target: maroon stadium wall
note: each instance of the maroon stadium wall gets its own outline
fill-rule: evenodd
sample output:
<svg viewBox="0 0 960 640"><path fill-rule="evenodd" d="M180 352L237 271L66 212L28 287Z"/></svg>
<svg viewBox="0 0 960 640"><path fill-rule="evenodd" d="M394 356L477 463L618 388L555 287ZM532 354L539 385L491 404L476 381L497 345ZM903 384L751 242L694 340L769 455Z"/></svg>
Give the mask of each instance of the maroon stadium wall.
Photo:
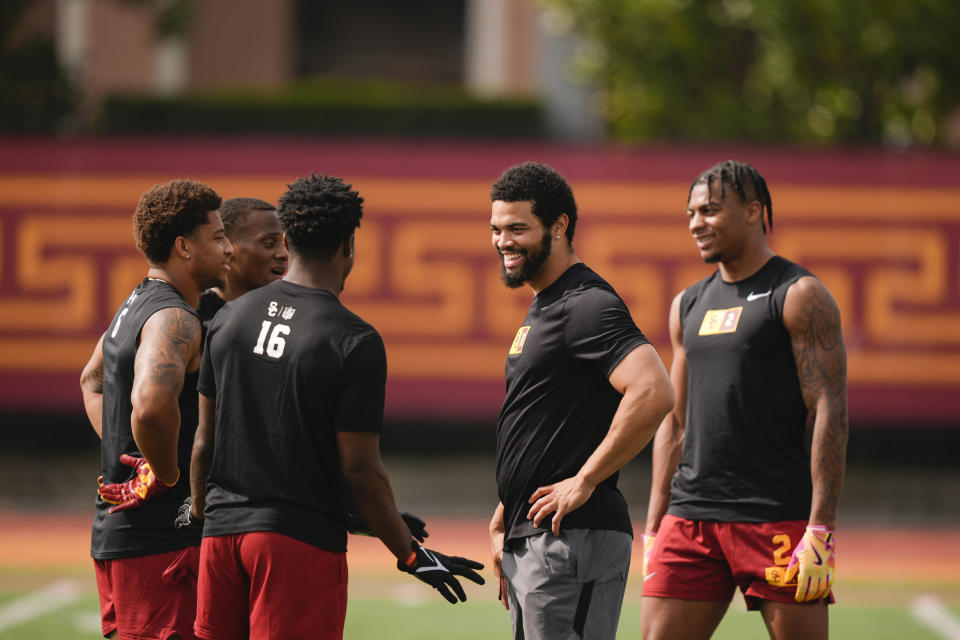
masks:
<svg viewBox="0 0 960 640"><path fill-rule="evenodd" d="M711 270L700 262L686 228L684 209L690 180L707 166L730 157L752 162L767 179L774 202L773 250L806 266L829 285L841 309L849 358L850 415L853 423L960 425L960 156L942 154L728 148L636 148L436 142L292 141L245 139L125 139L69 141L5 138L0 147L0 411L81 411L78 374L117 306L147 268L134 247L130 218L140 194L153 184L180 177L205 181L224 197L249 196L275 201L292 179L313 171L342 176L366 197L365 216L357 238L357 266L342 299L383 333L389 356L388 415L400 419L493 419L503 398L503 361L531 298L528 289L508 290L499 283L497 258L489 236L489 185L506 166L532 158L560 168L573 186L582 213L574 244L579 256L618 288L638 323L668 363L667 310L674 293Z"/></svg>

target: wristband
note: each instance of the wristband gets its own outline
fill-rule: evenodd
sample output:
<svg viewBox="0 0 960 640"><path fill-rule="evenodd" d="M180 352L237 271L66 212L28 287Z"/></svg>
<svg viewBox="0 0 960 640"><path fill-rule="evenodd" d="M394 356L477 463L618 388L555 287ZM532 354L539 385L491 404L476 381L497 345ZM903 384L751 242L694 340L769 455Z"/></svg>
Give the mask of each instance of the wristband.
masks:
<svg viewBox="0 0 960 640"><path fill-rule="evenodd" d="M417 551L412 551L409 557L404 563L406 567L412 568L415 564L418 556Z"/></svg>
<svg viewBox="0 0 960 640"><path fill-rule="evenodd" d="M157 477L157 482L161 485L165 487L170 488L174 486L179 482L180 476L180 471L178 467L177 472L177 477L173 483L169 484L162 481Z"/></svg>

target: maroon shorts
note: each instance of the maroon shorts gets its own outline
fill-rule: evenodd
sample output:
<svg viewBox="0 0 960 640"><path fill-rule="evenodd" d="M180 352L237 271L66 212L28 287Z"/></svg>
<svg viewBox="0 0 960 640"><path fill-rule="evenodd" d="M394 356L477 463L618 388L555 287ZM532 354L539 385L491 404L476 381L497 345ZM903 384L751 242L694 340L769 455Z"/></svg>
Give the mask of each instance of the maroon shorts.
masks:
<svg viewBox="0 0 960 640"><path fill-rule="evenodd" d="M342 639L347 599L347 573L346 554L324 550L304 542L273 532L253 532L244 534L204 537L201 544L197 615L195 628L196 636L209 640L262 640L278 638Z"/></svg>
<svg viewBox="0 0 960 640"><path fill-rule="evenodd" d="M193 625L196 613L199 546L195 545L184 549L139 557L107 560L94 560L101 612L102 633L105 637L116 630L120 640L165 640L175 635L187 640L194 640Z"/></svg>
<svg viewBox="0 0 960 640"><path fill-rule="evenodd" d="M662 519L648 563L642 591L643 596L709 601L730 601L737 586L743 592L748 609L757 609L758 599L795 603L796 583L786 584L783 579L795 546L801 541L807 521L788 521L761 523L715 522L690 520L667 515ZM833 603L832 593L827 602Z"/></svg>

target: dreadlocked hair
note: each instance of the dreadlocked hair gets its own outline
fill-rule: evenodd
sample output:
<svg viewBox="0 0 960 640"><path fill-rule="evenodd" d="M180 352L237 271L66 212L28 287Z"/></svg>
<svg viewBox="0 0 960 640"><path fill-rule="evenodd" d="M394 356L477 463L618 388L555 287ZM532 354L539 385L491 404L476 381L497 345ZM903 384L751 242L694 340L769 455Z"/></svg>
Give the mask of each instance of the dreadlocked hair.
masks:
<svg viewBox="0 0 960 640"><path fill-rule="evenodd" d="M279 199L277 210L280 223L292 249L301 253L328 257L351 236L360 224L364 199L339 177L312 174L297 179Z"/></svg>
<svg viewBox="0 0 960 640"><path fill-rule="evenodd" d="M688 201L694 187L699 184L706 184L711 193L715 182L720 185L721 197L725 199L725 190L728 185L740 196L742 202L747 203L755 200L759 202L762 208L761 212L766 211L767 217L766 223L761 220L765 234L768 222L771 232L773 227L772 216L772 200L764 178L757 171L754 167L747 163L731 160L717 164L703 172L692 182L688 196Z"/></svg>

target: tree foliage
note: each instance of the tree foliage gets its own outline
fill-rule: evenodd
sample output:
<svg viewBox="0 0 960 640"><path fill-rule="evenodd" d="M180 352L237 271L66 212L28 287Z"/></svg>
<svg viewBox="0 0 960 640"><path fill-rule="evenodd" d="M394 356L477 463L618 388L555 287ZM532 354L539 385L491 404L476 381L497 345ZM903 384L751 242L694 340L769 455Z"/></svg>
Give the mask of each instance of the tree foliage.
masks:
<svg viewBox="0 0 960 640"><path fill-rule="evenodd" d="M49 39L30 34L22 38L16 38L16 28L20 23L25 11L32 0L4 0L0 5L0 132L32 132L56 130L63 127L73 115L76 108L77 92L57 60L53 44Z"/></svg>
<svg viewBox="0 0 960 640"><path fill-rule="evenodd" d="M786 142L881 143L894 147L959 144L960 130L960 3L955 0L601 0L539 0L585 41L574 61L574 71L601 88L606 116L616 137L633 140L666 139L727 140Z"/></svg>

